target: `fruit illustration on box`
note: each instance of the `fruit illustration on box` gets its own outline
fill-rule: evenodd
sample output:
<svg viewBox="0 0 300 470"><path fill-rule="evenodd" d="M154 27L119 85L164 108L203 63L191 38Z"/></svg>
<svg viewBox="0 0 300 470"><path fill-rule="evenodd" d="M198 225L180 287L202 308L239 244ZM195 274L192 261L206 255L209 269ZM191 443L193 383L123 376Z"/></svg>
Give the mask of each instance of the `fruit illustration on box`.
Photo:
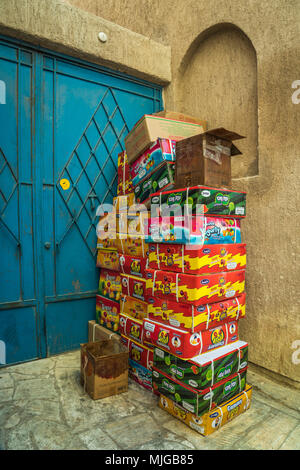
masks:
<svg viewBox="0 0 300 470"><path fill-rule="evenodd" d="M138 282L137 281L134 285L133 291L134 289L134 294L138 297L143 297L144 295L144 288L143 283Z"/></svg>
<svg viewBox="0 0 300 470"><path fill-rule="evenodd" d="M137 362L139 362L141 359L141 352L137 349L136 348L132 348L131 351L131 358Z"/></svg>
<svg viewBox="0 0 300 470"><path fill-rule="evenodd" d="M100 275L99 288L99 293L105 297L112 300L119 302L121 297L121 279L120 275L116 272L107 270L102 268Z"/></svg>
<svg viewBox="0 0 300 470"><path fill-rule="evenodd" d="M158 342L162 344L163 345L167 345L169 341L169 336L168 332L164 331L166 330L161 330L158 337Z"/></svg>
<svg viewBox="0 0 300 470"><path fill-rule="evenodd" d="M103 311L102 312L100 319L100 324L102 325L106 323L107 315L108 315L106 311L105 310Z"/></svg>
<svg viewBox="0 0 300 470"><path fill-rule="evenodd" d="M187 412L185 410L178 408L175 404L174 407L174 412L175 416L176 416L180 419L185 420L187 416Z"/></svg>
<svg viewBox="0 0 300 470"><path fill-rule="evenodd" d="M130 331L130 333L133 337L138 339L139 337L140 339L140 332L141 334L140 326L136 324L132 324Z"/></svg>
<svg viewBox="0 0 300 470"><path fill-rule="evenodd" d="M137 260L133 260L131 263L130 269L133 274L138 273L140 273L141 269L141 265L139 261Z"/></svg>
<svg viewBox="0 0 300 470"><path fill-rule="evenodd" d="M224 338L224 333L223 329L219 328L221 329L216 329L212 332L211 339L212 344L216 344L222 342Z"/></svg>
<svg viewBox="0 0 300 470"><path fill-rule="evenodd" d="M164 359L167 366L170 366L171 362L171 360L170 356L165 356L165 359Z"/></svg>
<svg viewBox="0 0 300 470"><path fill-rule="evenodd" d="M227 419L228 423L230 421L236 416L240 414L239 406L236 406L236 407L232 409L229 411L228 412Z"/></svg>

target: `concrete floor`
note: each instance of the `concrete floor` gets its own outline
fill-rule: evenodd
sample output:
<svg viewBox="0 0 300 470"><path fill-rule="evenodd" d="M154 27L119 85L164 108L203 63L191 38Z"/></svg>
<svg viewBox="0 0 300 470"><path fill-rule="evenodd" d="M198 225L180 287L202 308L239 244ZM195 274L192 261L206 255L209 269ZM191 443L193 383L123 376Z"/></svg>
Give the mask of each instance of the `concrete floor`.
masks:
<svg viewBox="0 0 300 470"><path fill-rule="evenodd" d="M91 399L84 393L79 381L79 350L50 358L10 367L0 370L0 449L79 449L94 449L115 450L120 449L173 450L218 449L300 449L300 391L278 384L250 369L248 373L248 382L254 386L251 409L238 417L210 436L203 437L157 407L157 397L130 381L128 393L96 401Z"/></svg>

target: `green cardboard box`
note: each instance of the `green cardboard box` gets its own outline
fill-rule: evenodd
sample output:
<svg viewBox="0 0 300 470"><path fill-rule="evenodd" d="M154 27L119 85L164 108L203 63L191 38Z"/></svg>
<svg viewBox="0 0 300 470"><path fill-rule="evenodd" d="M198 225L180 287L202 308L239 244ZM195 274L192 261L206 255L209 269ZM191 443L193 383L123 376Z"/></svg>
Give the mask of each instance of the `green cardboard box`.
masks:
<svg viewBox="0 0 300 470"><path fill-rule="evenodd" d="M179 381L168 376L153 367L152 382L154 392L158 392L169 398L187 410L196 415L200 416L224 402L228 400L245 389L246 381L247 368L242 371L232 375L213 386L204 390L196 390Z"/></svg>
<svg viewBox="0 0 300 470"><path fill-rule="evenodd" d="M154 354L153 363L155 368L164 374L169 376L189 386L198 390L206 389L236 373L246 368L248 364L248 343L239 340L235 342L215 349L206 353L196 356L189 360L184 360L161 349L156 347L154 349Z"/></svg>
<svg viewBox="0 0 300 470"><path fill-rule="evenodd" d="M147 177L134 188L134 191L136 202L141 204L145 204L150 201L150 197L155 191L160 190L172 188L174 185L175 167L175 163L164 163L158 167L151 175Z"/></svg>
<svg viewBox="0 0 300 470"><path fill-rule="evenodd" d="M188 188L176 189L165 191L157 190L157 192L151 195L151 204L156 204L160 206L163 204L170 206L176 204L180 205L183 211L184 205L189 205L194 215L196 213L197 205L204 205L204 215L215 215L237 217L246 217L246 193L223 189L213 188L205 186L195 186Z"/></svg>

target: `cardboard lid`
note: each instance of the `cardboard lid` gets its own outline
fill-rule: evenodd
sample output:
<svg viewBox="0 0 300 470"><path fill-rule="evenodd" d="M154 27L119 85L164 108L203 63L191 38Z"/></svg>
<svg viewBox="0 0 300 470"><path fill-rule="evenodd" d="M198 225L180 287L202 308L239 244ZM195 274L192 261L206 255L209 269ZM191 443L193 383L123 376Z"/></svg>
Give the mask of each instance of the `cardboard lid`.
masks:
<svg viewBox="0 0 300 470"><path fill-rule="evenodd" d="M203 366L216 360L223 356L224 356L244 347L248 346L248 343L244 341L239 340L234 342L207 352L194 357L187 361L187 362L191 362L200 366Z"/></svg>
<svg viewBox="0 0 300 470"><path fill-rule="evenodd" d="M188 115L178 112L168 110L164 110L156 113L153 113L154 116L163 117L168 119L186 122L197 124L199 124L206 128L206 121L193 116Z"/></svg>
<svg viewBox="0 0 300 470"><path fill-rule="evenodd" d="M245 136L243 136L233 131L230 131L222 127L219 128L211 129L204 132L195 136L194 136L187 138L190 139L197 138L201 137L202 138L207 135L209 135L225 140L232 142L235 140L237 140L245 138ZM231 156L242 154L238 148L233 144L232 143L231 150ZM183 140L179 142L179 146L180 144L185 142L183 141L188 139Z"/></svg>
<svg viewBox="0 0 300 470"><path fill-rule="evenodd" d="M233 142L231 141L242 139L246 136L242 136L232 131L227 130L224 128L217 128L215 129L209 130L202 134L207 134L226 140ZM231 156L242 154L242 152L233 144L232 143L231 152Z"/></svg>
<svg viewBox="0 0 300 470"><path fill-rule="evenodd" d="M230 131L226 129L221 127L222 128L219 128L208 130L200 134L202 135L209 134L222 139L230 141L241 139L246 137L244 136L242 136L233 131Z"/></svg>

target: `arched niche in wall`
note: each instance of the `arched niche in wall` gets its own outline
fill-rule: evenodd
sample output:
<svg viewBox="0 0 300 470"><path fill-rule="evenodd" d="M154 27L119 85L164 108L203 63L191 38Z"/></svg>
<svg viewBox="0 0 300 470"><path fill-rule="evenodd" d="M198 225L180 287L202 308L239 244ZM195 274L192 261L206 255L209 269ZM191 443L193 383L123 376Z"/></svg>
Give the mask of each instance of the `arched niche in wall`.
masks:
<svg viewBox="0 0 300 470"><path fill-rule="evenodd" d="M249 38L236 26L227 23L213 26L199 35L189 48L181 64L177 83L178 99L181 111L208 120L208 128L223 127L237 132L247 137L236 144L244 155L232 157L232 177L237 178L258 175L258 110L257 87L257 63L256 52Z"/></svg>

